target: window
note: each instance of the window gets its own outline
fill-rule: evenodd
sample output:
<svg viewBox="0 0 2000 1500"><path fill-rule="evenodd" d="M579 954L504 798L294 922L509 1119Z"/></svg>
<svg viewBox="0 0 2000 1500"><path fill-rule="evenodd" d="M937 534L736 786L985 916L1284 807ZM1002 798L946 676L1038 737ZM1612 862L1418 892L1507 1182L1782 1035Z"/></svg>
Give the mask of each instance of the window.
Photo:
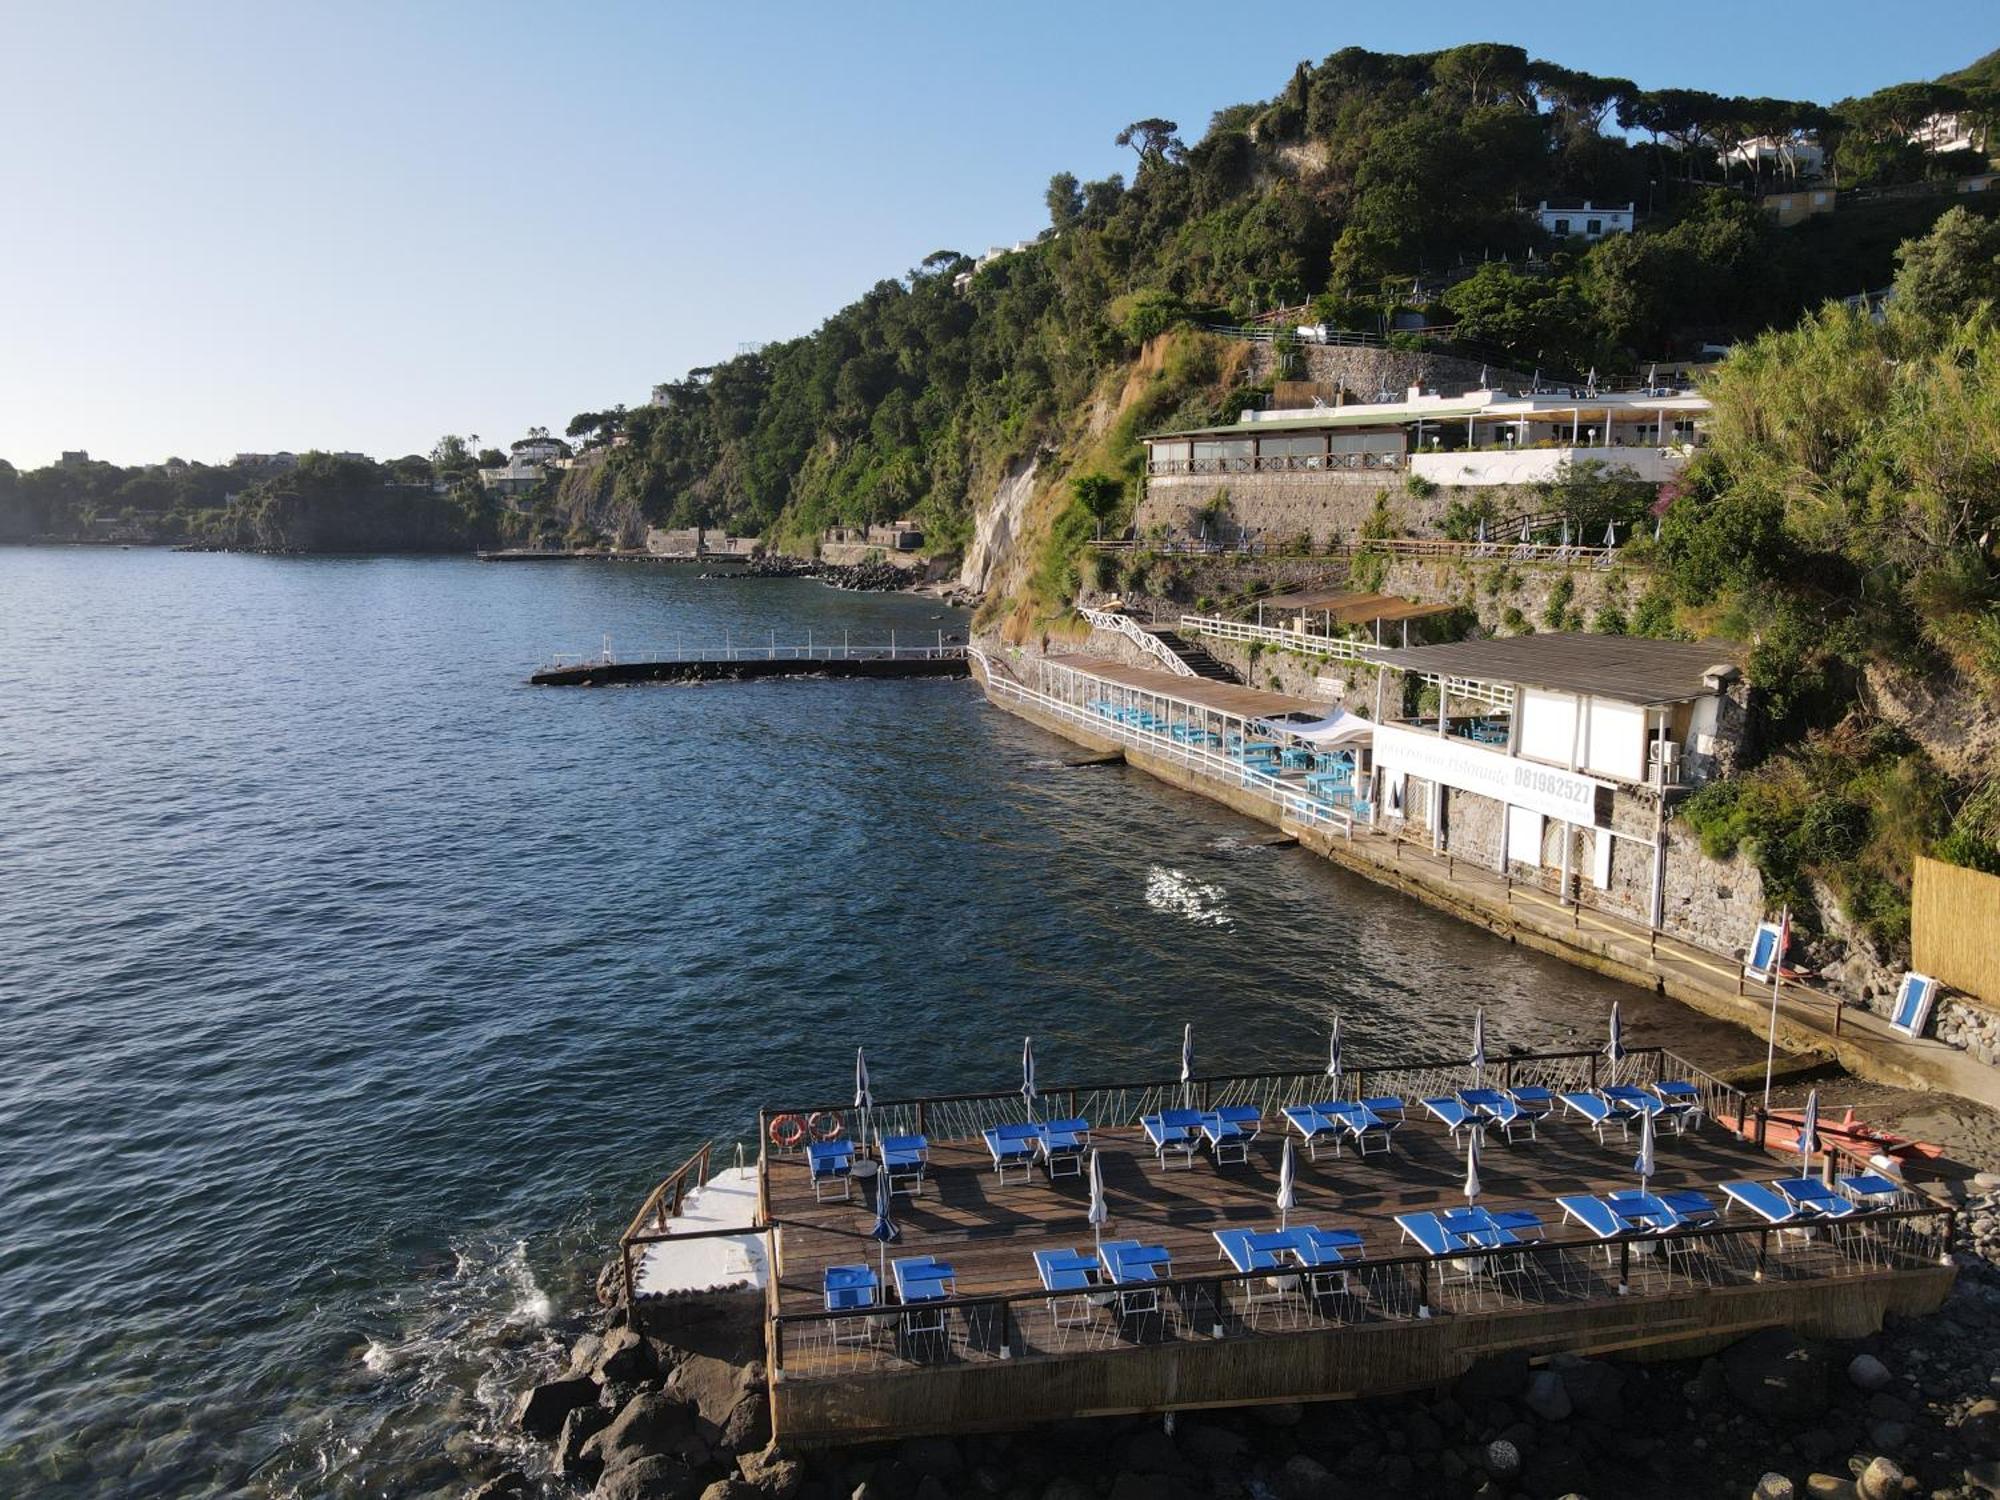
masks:
<svg viewBox="0 0 2000 1500"><path fill-rule="evenodd" d="M1602 220L1598 219L1591 219L1586 222L1586 236L1591 237L1600 237L1603 231Z"/></svg>
<svg viewBox="0 0 2000 1500"><path fill-rule="evenodd" d="M1570 220L1566 218L1557 218L1554 222L1552 231L1555 235L1566 237L1570 234Z"/></svg>

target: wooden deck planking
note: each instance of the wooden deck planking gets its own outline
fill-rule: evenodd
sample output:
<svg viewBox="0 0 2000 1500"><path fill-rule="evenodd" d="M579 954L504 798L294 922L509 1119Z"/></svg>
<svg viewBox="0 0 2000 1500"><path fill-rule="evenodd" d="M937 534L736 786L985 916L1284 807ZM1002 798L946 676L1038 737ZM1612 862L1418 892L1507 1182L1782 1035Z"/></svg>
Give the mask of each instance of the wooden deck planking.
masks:
<svg viewBox="0 0 2000 1500"><path fill-rule="evenodd" d="M1038 1165L1031 1181L998 1186L984 1142L934 1140L923 1198L895 1197L894 1218L903 1236L888 1248L889 1259L932 1254L955 1267L959 1296L1000 1295L1038 1290L1032 1254L1041 1249L1091 1246L1087 1178L1066 1178L1052 1185ZM1191 1170L1162 1170L1139 1129L1096 1129L1111 1217L1104 1236L1167 1246L1179 1276L1217 1267L1216 1228L1276 1226L1275 1197L1283 1137L1267 1123L1246 1164L1219 1168L1201 1151ZM1418 1112L1396 1132L1392 1151L1363 1159L1350 1152L1312 1162L1299 1150L1293 1223L1360 1231L1367 1257L1412 1252L1393 1221L1397 1214L1463 1206L1464 1157L1441 1125ZM1636 1187L1636 1140L1598 1142L1586 1126L1557 1116L1542 1124L1540 1139L1509 1145L1494 1131L1481 1151L1481 1204L1493 1210L1528 1208L1541 1214L1550 1240L1595 1243L1587 1233L1563 1221L1556 1196ZM815 1203L803 1158L774 1156L767 1163L770 1211L779 1221L779 1312L796 1313L820 1309L822 1274L827 1265L878 1261L878 1246L865 1235L873 1220L873 1201ZM1765 1180L1788 1174L1787 1166L1710 1124L1686 1135L1657 1138L1654 1188L1703 1188L1724 1208L1714 1183L1741 1178Z"/></svg>

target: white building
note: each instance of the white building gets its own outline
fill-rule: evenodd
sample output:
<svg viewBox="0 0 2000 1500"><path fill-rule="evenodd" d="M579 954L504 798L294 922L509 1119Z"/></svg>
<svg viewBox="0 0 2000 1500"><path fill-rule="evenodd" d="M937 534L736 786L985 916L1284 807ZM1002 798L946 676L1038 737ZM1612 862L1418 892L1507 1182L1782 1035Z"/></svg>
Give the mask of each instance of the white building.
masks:
<svg viewBox="0 0 2000 1500"><path fill-rule="evenodd" d="M1910 142L1934 154L1981 148L1981 135L1972 119L1956 113L1941 113L1927 118L1911 133Z"/></svg>
<svg viewBox="0 0 2000 1500"><path fill-rule="evenodd" d="M479 468L478 473L482 489L503 496L517 495L533 489L542 482L545 473L542 465L525 459L518 453L511 458L506 466L498 468Z"/></svg>
<svg viewBox="0 0 2000 1500"><path fill-rule="evenodd" d="M1635 204L1595 206L1590 200L1558 199L1539 202L1536 216L1541 228L1557 238L1580 238L1594 242L1612 234L1631 232L1635 223Z"/></svg>
<svg viewBox="0 0 2000 1500"><path fill-rule="evenodd" d="M1759 136L1747 140L1722 155L1725 162L1762 167L1775 166L1798 176L1817 177L1823 173L1825 156L1824 147L1815 139L1803 139L1795 141L1785 137Z"/></svg>

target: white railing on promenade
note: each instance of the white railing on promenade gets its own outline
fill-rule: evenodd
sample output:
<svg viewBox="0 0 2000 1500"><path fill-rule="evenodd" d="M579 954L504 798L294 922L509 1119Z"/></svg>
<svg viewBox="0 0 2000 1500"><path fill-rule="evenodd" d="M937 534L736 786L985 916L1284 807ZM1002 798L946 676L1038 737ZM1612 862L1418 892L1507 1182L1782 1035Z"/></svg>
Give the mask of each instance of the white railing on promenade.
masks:
<svg viewBox="0 0 2000 1500"><path fill-rule="evenodd" d="M1156 637L1139 626L1127 616L1121 613L1078 606L1078 613L1095 628L1107 630L1120 634L1144 650L1176 675L1192 677L1197 675L1192 668Z"/></svg>
<svg viewBox="0 0 2000 1500"><path fill-rule="evenodd" d="M1311 635L1290 629L1211 617L1183 615L1179 625L1180 631L1227 640L1251 641L1383 668L1379 654L1384 648L1374 643ZM1451 677L1446 686L1451 697L1501 708L1511 708L1515 697L1510 686ZM1423 681L1434 684L1439 680L1435 674L1420 674Z"/></svg>
<svg viewBox="0 0 2000 1500"><path fill-rule="evenodd" d="M1351 838L1357 817L1349 810L1319 802L1296 785L1201 746L1173 739L1170 734L1153 731L1103 715L1025 685L996 669L990 656L973 647L969 656L981 667L989 695L999 699L1018 702L1102 736L1139 748L1221 784L1258 793L1292 821L1330 829ZM1103 683L1105 691L1141 692L1115 683ZM1189 705L1189 712L1204 712L1196 705ZM1061 659L1050 659L1054 665L1063 666Z"/></svg>
<svg viewBox="0 0 2000 1500"><path fill-rule="evenodd" d="M855 643L846 639L797 643L780 643L774 636L764 641L731 639L726 632L722 643L676 641L670 645L620 649L615 655L608 640L596 653L554 653L548 665L553 668L615 664L619 662L683 662L769 660L936 660L965 659L968 647L946 642L941 631L935 639L920 644L898 639L893 631L887 643Z"/></svg>

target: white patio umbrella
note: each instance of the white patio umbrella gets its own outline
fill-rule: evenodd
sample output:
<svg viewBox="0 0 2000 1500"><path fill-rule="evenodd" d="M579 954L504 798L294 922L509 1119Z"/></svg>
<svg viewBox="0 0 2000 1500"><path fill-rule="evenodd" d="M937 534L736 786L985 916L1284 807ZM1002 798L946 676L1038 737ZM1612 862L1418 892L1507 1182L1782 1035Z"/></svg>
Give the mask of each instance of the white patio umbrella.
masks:
<svg viewBox="0 0 2000 1500"><path fill-rule="evenodd" d="M1276 1202L1281 1218L1281 1229L1287 1226L1289 1213L1296 1205L1295 1180L1295 1153L1293 1140L1288 1136L1284 1143Z"/></svg>
<svg viewBox="0 0 2000 1500"><path fill-rule="evenodd" d="M1610 1082L1615 1085L1618 1081L1619 1066L1626 1053L1622 1038L1622 1022L1619 1002L1614 1001L1609 1021L1609 1041L1605 1050L1610 1062Z"/></svg>
<svg viewBox="0 0 2000 1500"><path fill-rule="evenodd" d="M1090 1197L1088 1221L1093 1227L1096 1244L1101 1245L1103 1225L1108 1222L1109 1216L1103 1181L1100 1157L1097 1148L1092 1148L1089 1167Z"/></svg>
<svg viewBox="0 0 2000 1500"><path fill-rule="evenodd" d="M1655 1169L1655 1135L1654 1114L1650 1109L1642 1112L1641 1136L1639 1152L1634 1164L1634 1168L1640 1179L1641 1192L1646 1191Z"/></svg>
<svg viewBox="0 0 2000 1500"><path fill-rule="evenodd" d="M878 1283L886 1295L886 1245L900 1238L900 1231L893 1221L891 1210L891 1191L889 1174L885 1171L877 1175L876 1218L868 1234L878 1242Z"/></svg>
<svg viewBox="0 0 2000 1500"><path fill-rule="evenodd" d="M1819 1109L1818 1093L1816 1089L1809 1093L1801 1121L1798 1138L1801 1160L1801 1176L1811 1176L1811 1156L1821 1147L1816 1133Z"/></svg>
<svg viewBox="0 0 2000 1500"><path fill-rule="evenodd" d="M1342 1086L1343 1055L1340 1018L1336 1012L1333 1022L1330 1036L1329 1057L1326 1073L1331 1082L1330 1092L1335 1099L1339 1098Z"/></svg>
<svg viewBox="0 0 2000 1500"><path fill-rule="evenodd" d="M1483 1007L1476 1008L1473 1035L1473 1049L1469 1060L1472 1073L1472 1087L1478 1088L1483 1086L1483 1072L1486 1062L1484 1017L1483 1019Z"/></svg>
<svg viewBox="0 0 2000 1500"><path fill-rule="evenodd" d="M1180 1081L1183 1089L1183 1107L1191 1107L1194 1058L1192 1035L1192 1022L1185 1024L1181 1057Z"/></svg>
<svg viewBox="0 0 2000 1500"><path fill-rule="evenodd" d="M1480 1194L1479 1163L1483 1130L1475 1125L1468 1133L1464 1194L1469 1204L1476 1202Z"/></svg>
<svg viewBox="0 0 2000 1500"><path fill-rule="evenodd" d="M1031 1036L1024 1038L1022 1061L1023 1081L1021 1091L1027 1106L1029 1120L1033 1122L1036 1098L1035 1067Z"/></svg>
<svg viewBox="0 0 2000 1500"><path fill-rule="evenodd" d="M856 1065L856 1090L854 1107L862 1112L862 1155L866 1157L870 1118L873 1104L868 1072L863 1048L857 1046Z"/></svg>

